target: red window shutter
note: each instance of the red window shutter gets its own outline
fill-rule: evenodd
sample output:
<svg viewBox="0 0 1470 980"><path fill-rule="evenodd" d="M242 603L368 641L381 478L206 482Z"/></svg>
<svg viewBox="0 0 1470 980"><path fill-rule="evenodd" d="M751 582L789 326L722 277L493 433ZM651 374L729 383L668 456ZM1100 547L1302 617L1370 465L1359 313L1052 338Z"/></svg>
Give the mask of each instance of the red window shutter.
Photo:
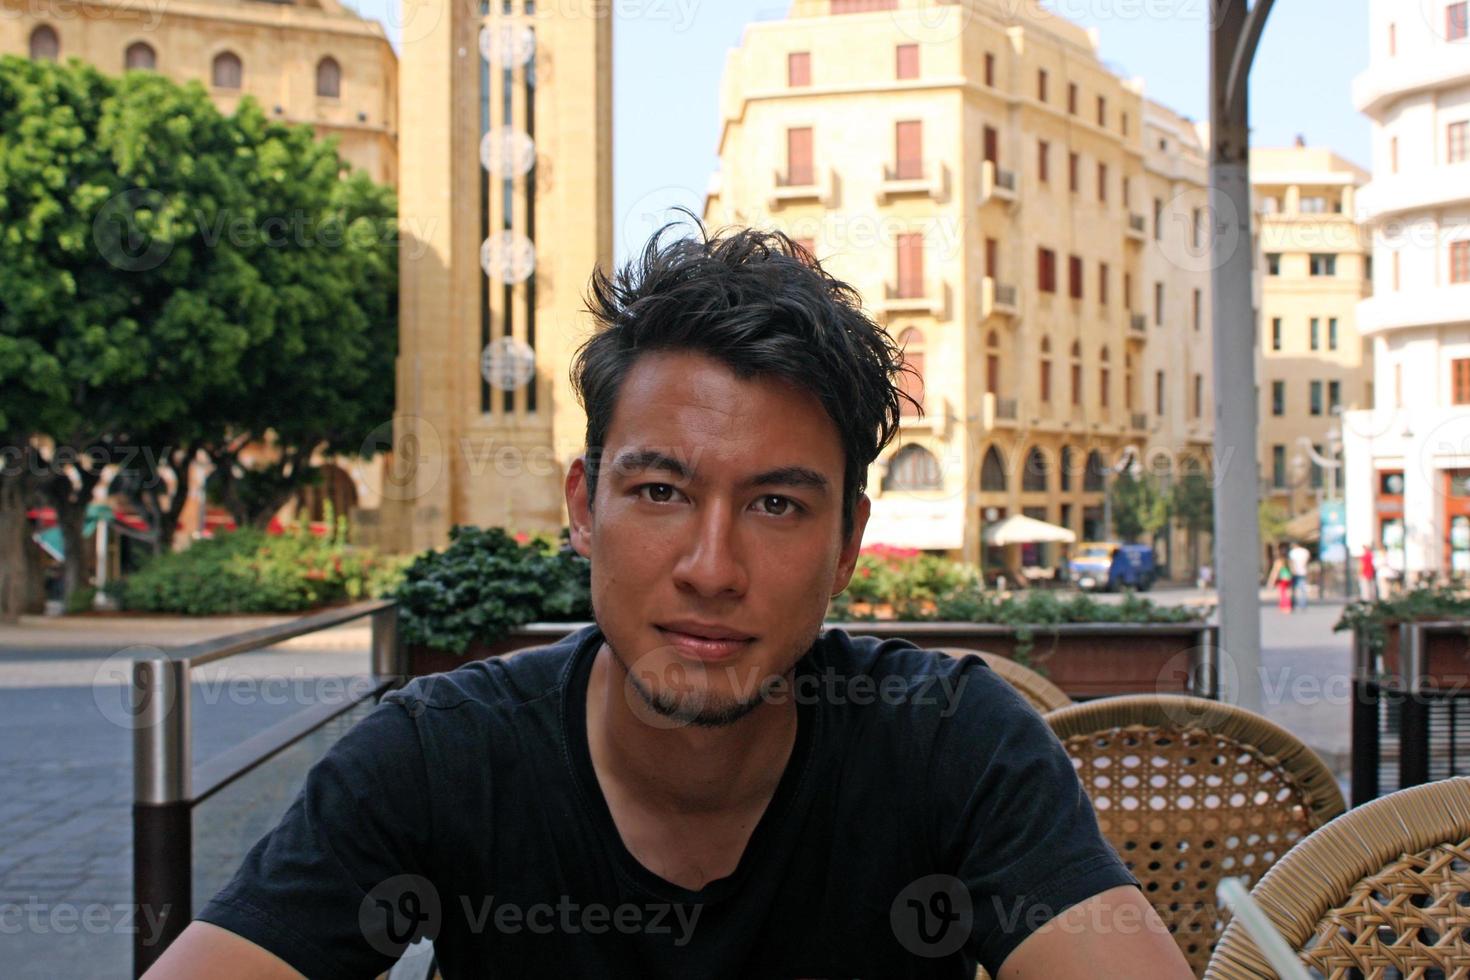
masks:
<svg viewBox="0 0 1470 980"><path fill-rule="evenodd" d="M897 175L899 179L918 179L923 176L922 121L903 121L896 124L896 145Z"/></svg>
<svg viewBox="0 0 1470 980"><path fill-rule="evenodd" d="M1457 284L1470 282L1470 241L1452 242L1450 249L1450 282Z"/></svg>
<svg viewBox="0 0 1470 980"><path fill-rule="evenodd" d="M918 233L906 233L898 236L898 289L900 297L919 297L923 295L923 235Z"/></svg>
<svg viewBox="0 0 1470 980"><path fill-rule="evenodd" d="M1470 404L1470 359L1456 359L1452 361L1453 385L1453 403L1459 405Z"/></svg>
<svg viewBox="0 0 1470 980"><path fill-rule="evenodd" d="M1083 299L1083 260L1078 256L1069 256L1069 295L1074 299Z"/></svg>
<svg viewBox="0 0 1470 980"><path fill-rule="evenodd" d="M812 184L815 178L813 163L813 131L810 127L788 128L788 181L791 185L800 186Z"/></svg>
<svg viewBox="0 0 1470 980"><path fill-rule="evenodd" d="M990 278L998 278L998 241L993 238L987 238L985 242L985 275Z"/></svg>
<svg viewBox="0 0 1470 980"><path fill-rule="evenodd" d="M807 86L811 84L811 56L809 52L793 52L788 55L788 86L793 87Z"/></svg>
<svg viewBox="0 0 1470 980"><path fill-rule="evenodd" d="M909 369L902 374L900 380L900 390L922 405L924 400L924 354L919 351L906 351L903 358L905 366ZM901 404L901 415L911 417L919 415L919 410L905 398Z"/></svg>
<svg viewBox="0 0 1470 980"><path fill-rule="evenodd" d="M1099 370L1099 381L1100 385L1099 398L1101 407L1107 408L1109 404L1110 372L1108 368L1104 367Z"/></svg>
<svg viewBox="0 0 1470 980"><path fill-rule="evenodd" d="M1081 405L1082 366L1075 363L1071 367L1071 392L1072 404L1077 405Z"/></svg>
<svg viewBox="0 0 1470 980"><path fill-rule="evenodd" d="M986 391L992 394L999 394L1000 361L998 355L988 353L986 364Z"/></svg>
<svg viewBox="0 0 1470 980"><path fill-rule="evenodd" d="M1040 387L1041 401L1050 403L1051 399L1051 364L1050 360L1044 359L1040 363Z"/></svg>
<svg viewBox="0 0 1470 980"><path fill-rule="evenodd" d="M919 77L919 48L917 44L903 44L896 47L896 75L898 79L915 79Z"/></svg>
<svg viewBox="0 0 1470 980"><path fill-rule="evenodd" d="M1099 268L1099 302L1102 304L1107 304L1109 300L1109 283L1110 271L1108 263L1100 263Z"/></svg>
<svg viewBox="0 0 1470 980"><path fill-rule="evenodd" d="M998 131L990 126L985 126L983 132L983 143L984 161L998 166L999 162L998 155Z"/></svg>

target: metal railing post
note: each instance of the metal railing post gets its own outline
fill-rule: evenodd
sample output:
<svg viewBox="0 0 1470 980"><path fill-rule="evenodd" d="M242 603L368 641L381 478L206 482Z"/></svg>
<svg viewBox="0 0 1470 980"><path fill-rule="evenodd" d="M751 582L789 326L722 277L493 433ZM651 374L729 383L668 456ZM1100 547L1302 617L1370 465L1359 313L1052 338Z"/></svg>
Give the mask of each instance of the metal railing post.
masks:
<svg viewBox="0 0 1470 980"><path fill-rule="evenodd" d="M185 928L192 917L192 824L189 659L163 659L137 660L133 665L130 705L134 726L133 874L136 929L133 946L134 976L141 976Z"/></svg>
<svg viewBox="0 0 1470 980"><path fill-rule="evenodd" d="M392 680L397 686L406 681L408 672L405 651L398 636L398 607L396 603L373 612L371 619L371 653L372 673L377 680Z"/></svg>
<svg viewBox="0 0 1470 980"><path fill-rule="evenodd" d="M1379 770L1381 759L1381 750L1379 726L1381 711L1381 688L1377 681L1372 655L1366 638L1360 631L1354 630L1354 674L1352 680L1354 698L1351 711L1351 794L1353 807L1377 798L1379 794Z"/></svg>
<svg viewBox="0 0 1470 980"><path fill-rule="evenodd" d="M1424 689L1425 658L1423 625L1407 621L1399 626L1399 653L1403 684L1403 700L1400 718L1400 790L1429 781L1429 708Z"/></svg>
<svg viewBox="0 0 1470 980"><path fill-rule="evenodd" d="M1220 695L1219 684L1219 661L1217 641L1218 626L1207 626L1199 632L1195 654L1196 662L1193 667L1195 695L1203 698L1218 699Z"/></svg>

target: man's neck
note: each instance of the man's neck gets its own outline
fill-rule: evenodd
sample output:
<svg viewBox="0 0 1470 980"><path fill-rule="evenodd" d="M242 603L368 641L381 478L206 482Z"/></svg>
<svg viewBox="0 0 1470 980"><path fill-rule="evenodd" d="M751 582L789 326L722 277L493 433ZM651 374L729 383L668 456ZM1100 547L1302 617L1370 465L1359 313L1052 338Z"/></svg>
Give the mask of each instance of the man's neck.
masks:
<svg viewBox="0 0 1470 980"><path fill-rule="evenodd" d="M651 809L679 815L714 815L756 807L762 809L774 794L795 745L797 713L793 699L761 704L733 724L713 728L690 725L667 727L651 723L634 710L640 696L628 689L626 672L605 642L595 655L588 686L586 727L590 753L600 781L612 780Z"/></svg>

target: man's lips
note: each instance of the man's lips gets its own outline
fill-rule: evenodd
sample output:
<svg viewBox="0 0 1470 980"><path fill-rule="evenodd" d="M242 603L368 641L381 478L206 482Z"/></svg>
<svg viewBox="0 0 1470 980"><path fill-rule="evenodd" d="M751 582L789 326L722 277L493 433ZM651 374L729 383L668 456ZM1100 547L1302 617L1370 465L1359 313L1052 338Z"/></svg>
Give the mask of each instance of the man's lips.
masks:
<svg viewBox="0 0 1470 980"><path fill-rule="evenodd" d="M673 623L656 625L661 634L684 655L703 660L717 660L732 656L745 649L755 638L728 628L698 624Z"/></svg>

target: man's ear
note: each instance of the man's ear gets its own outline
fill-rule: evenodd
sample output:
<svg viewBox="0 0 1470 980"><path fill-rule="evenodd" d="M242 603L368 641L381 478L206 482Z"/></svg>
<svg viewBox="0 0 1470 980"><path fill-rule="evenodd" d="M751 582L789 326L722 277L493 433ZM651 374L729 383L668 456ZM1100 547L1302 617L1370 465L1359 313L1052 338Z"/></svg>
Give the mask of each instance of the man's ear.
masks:
<svg viewBox="0 0 1470 980"><path fill-rule="evenodd" d="M871 499L865 494L861 494L857 500L854 512L852 533L844 543L839 557L830 594L834 597L846 588L854 572L856 561L859 555L865 528L871 514Z"/></svg>
<svg viewBox="0 0 1470 980"><path fill-rule="evenodd" d="M591 499L589 493L585 456L578 456L570 465L565 481L565 494L569 518L570 544L579 555L590 558L592 527Z"/></svg>

